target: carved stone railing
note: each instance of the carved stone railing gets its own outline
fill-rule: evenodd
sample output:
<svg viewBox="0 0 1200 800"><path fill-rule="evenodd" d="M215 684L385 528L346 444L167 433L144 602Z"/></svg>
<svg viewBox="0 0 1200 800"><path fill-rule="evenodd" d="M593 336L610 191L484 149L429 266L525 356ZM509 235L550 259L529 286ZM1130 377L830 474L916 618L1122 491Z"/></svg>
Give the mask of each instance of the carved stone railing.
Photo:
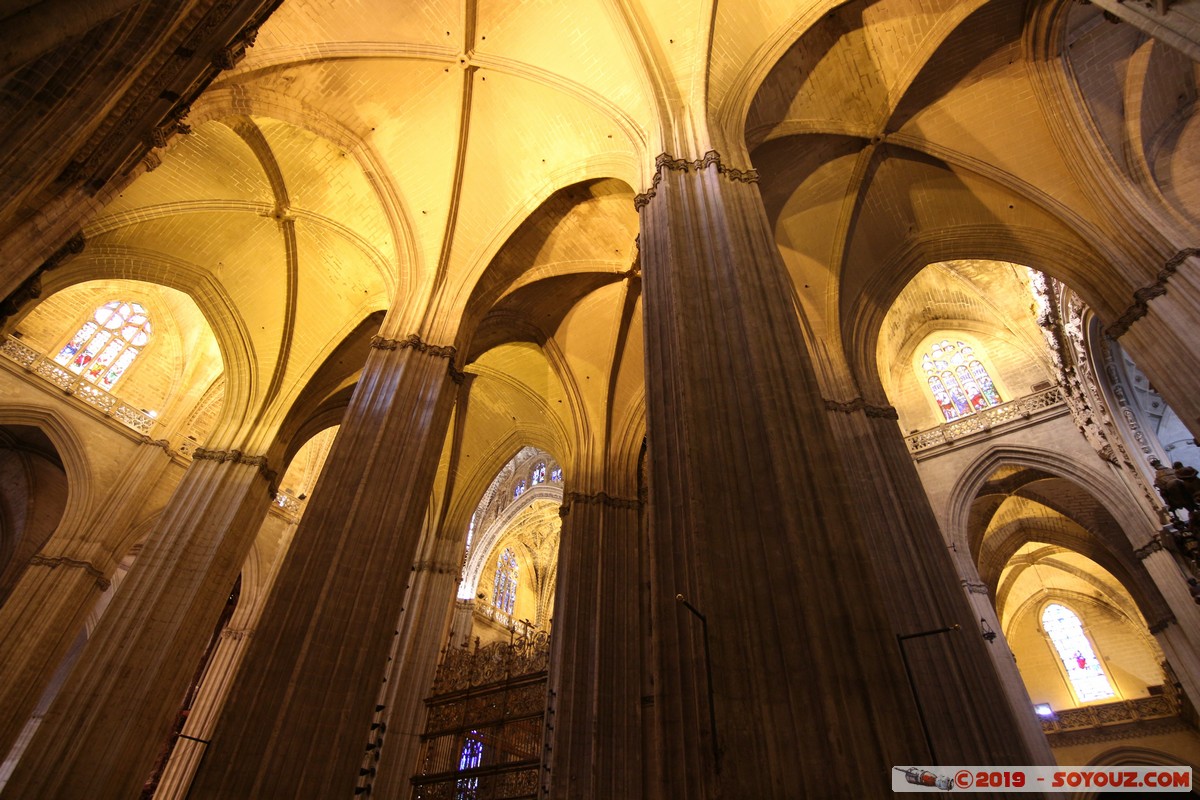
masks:
<svg viewBox="0 0 1200 800"><path fill-rule="evenodd" d="M1148 720L1159 720L1180 715L1180 707L1176 699L1164 694L1096 705L1086 705L1081 708L1056 711L1054 717L1042 718L1043 734L1065 733L1071 730L1090 730Z"/></svg>
<svg viewBox="0 0 1200 800"><path fill-rule="evenodd" d="M966 417L923 431L907 436L906 440L910 453L916 453L948 444L969 436L988 431L1006 424L1029 419L1036 413L1058 406L1066 407L1062 387L1054 386L1048 389L971 414Z"/></svg>
<svg viewBox="0 0 1200 800"><path fill-rule="evenodd" d="M525 622L514 618L500 609L488 603L481 603L476 605L473 613L484 619L492 621L501 626L512 631L516 636L527 636L532 634L536 629Z"/></svg>
<svg viewBox="0 0 1200 800"><path fill-rule="evenodd" d="M100 388L90 384L11 336L0 344L0 354L60 389L65 393L90 406L137 432L148 435L157 421L144 412L122 401Z"/></svg>

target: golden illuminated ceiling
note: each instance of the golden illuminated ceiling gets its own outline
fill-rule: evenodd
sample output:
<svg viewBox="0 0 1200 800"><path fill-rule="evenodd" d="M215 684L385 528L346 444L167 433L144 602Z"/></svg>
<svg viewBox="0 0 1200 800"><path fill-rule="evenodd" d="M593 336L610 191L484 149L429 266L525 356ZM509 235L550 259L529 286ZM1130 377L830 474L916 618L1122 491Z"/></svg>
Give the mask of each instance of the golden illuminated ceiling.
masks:
<svg viewBox="0 0 1200 800"><path fill-rule="evenodd" d="M811 334L824 342L829 370L903 344L917 318L888 329L882 316L923 266L944 260L961 266L917 280L916 295L961 286L962 316L988 326L1011 310L978 300L994 286L962 265L983 257L1037 266L1066 278L1103 317L1124 306L1140 279L1103 277L1094 265L1119 260L1130 240L1078 161L1080 150L1164 209L1155 234L1195 233L1197 223L1196 66L1129 26L1109 26L1095 7L1010 0L888 0L847 2L642 0L363 2L345 10L324 0L283 0L237 66L223 71L189 107L190 130L153 154L152 169L93 209L85 205L32 232L4 218L0 254L9 291L39 263L31 254L75 218L87 242L84 252L50 275L59 283L124 279L159 283L189 295L210 327L225 370L226 411L217 436L254 436L264 448L278 429L305 430L297 416L330 414L347 392L379 314L385 335L459 347L459 365L472 375L468 405L456 420L458 478L478 489L522 444L535 443L565 461L614 441L639 439L642 395L641 302L634 195L648 187L659 152L694 158L714 147L729 165L757 168L766 211ZM14 119L1 132L33 137L33 128ZM1135 125L1120 110L1136 103L1142 110ZM1104 51L1111 63L1099 69L1089 55ZM23 167L21 180L47 183Z"/></svg>

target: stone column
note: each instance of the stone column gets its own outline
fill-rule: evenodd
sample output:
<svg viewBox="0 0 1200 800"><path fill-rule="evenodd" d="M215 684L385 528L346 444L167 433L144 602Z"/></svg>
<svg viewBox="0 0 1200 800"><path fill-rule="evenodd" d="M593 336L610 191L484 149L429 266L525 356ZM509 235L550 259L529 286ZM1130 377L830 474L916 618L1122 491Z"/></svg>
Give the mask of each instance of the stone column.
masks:
<svg viewBox="0 0 1200 800"><path fill-rule="evenodd" d="M1200 437L1200 355L1197 351L1194 332L1200 320L1200 248L1186 248L1166 260L1153 282L1136 290L1129 306L1117 319L1108 321L1104 332L1119 342L1193 434Z"/></svg>
<svg viewBox="0 0 1200 800"><path fill-rule="evenodd" d="M1170 552L1156 538L1148 544L1134 551L1141 560L1160 592L1177 624L1171 624L1171 619L1148 620L1152 633L1156 634L1176 675L1188 696L1194 702L1200 702L1200 608L1190 594L1185 574ZM1159 635L1160 629L1166 635Z"/></svg>
<svg viewBox="0 0 1200 800"><path fill-rule="evenodd" d="M1040 720L1033 712L1033 704L1013 653L1007 642L998 616L986 585L981 580L973 566L962 570L970 575L961 579L962 586L974 619L986 621L989 628L997 634L987 650L999 682L999 691L980 701L995 704L1006 704L1010 709L1020 729L1021 738L1029 745L1040 741L1046 752L1039 754L1034 747L1031 764L1056 764L1055 760L1043 733Z"/></svg>
<svg viewBox="0 0 1200 800"><path fill-rule="evenodd" d="M122 586L85 649L0 798L137 796L170 730L194 672L269 504L272 476L263 457L250 457L240 452L200 449Z"/></svg>
<svg viewBox="0 0 1200 800"><path fill-rule="evenodd" d="M220 637L180 735L176 740L154 795L154 800L184 800L225 702L280 566L292 538L296 523L273 507L256 538L256 548L263 567L255 576L250 569L243 568L241 593L238 605Z"/></svg>
<svg viewBox="0 0 1200 800"><path fill-rule="evenodd" d="M826 400L825 405L856 494L855 513L862 530L869 531L871 565L884 593L894 635L902 639L922 717L933 745L936 764L990 765L1055 764L1053 756L1028 704L1018 711L1008 703L993 701L1003 693L981 632L980 617L967 602L934 513L897 424L894 408L871 404L859 397L849 401ZM946 628L953 630L926 636L920 634Z"/></svg>
<svg viewBox="0 0 1200 800"><path fill-rule="evenodd" d="M652 450L649 489L658 679L655 708L660 756L653 795L665 798L755 797L890 797L890 765L927 763L928 754L882 596L869 567L870 532L861 530L850 509L854 490L845 481L792 299L793 290L768 225L754 173L728 168L713 151L693 163L659 156L653 187L635 201L641 212L648 425Z"/></svg>
<svg viewBox="0 0 1200 800"><path fill-rule="evenodd" d="M90 611L107 586L122 554L114 551L143 508L144 499L169 463L169 456L162 447L147 445L137 449L121 479L108 494L96 497L94 514L66 513L59 527L40 552L31 558L0 613L0 675L0 754L8 753L58 666L81 631Z"/></svg>
<svg viewBox="0 0 1200 800"><path fill-rule="evenodd" d="M549 672L550 697L547 708L543 785L555 800L621 798L636 800L643 796L641 691L642 687L639 511L634 478L611 482L612 495L599 489L605 482L593 479L595 472L577 468L571 472L572 485L591 492L568 491L564 496Z"/></svg>
<svg viewBox="0 0 1200 800"><path fill-rule="evenodd" d="M240 797L339 797L353 794L404 592L406 575L412 567L456 393L453 347L431 347L413 336L401 341L377 338L291 548L189 796L193 800ZM409 691L422 693L424 686L410 686Z"/></svg>
<svg viewBox="0 0 1200 800"><path fill-rule="evenodd" d="M416 772L420 741L426 717L424 697L430 686L446 639L447 625L461 571L462 537L449 539L431 535L422 548L421 558L412 566L411 581L395 635L397 639L394 660L389 666L381 703L384 707L381 716L387 727L383 734L377 773L373 781L368 780L372 797L399 800L409 800L412 790L411 779Z"/></svg>

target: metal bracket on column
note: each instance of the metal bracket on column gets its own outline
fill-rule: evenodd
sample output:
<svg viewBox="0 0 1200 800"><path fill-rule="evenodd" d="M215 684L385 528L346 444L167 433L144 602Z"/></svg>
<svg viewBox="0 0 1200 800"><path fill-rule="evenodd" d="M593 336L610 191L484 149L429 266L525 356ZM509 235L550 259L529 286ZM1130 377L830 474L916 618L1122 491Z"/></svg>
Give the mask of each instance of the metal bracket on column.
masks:
<svg viewBox="0 0 1200 800"><path fill-rule="evenodd" d="M712 742L715 772L720 775L721 769L721 755L718 741L712 669L706 616L697 609L681 594L677 594L675 599L700 620L702 628L702 640L704 649L710 716L710 724L712 731Z"/></svg>
<svg viewBox="0 0 1200 800"><path fill-rule="evenodd" d="M957 625L905 635L896 634L897 639L900 650L902 662L916 708L920 725L930 754L930 765L939 763L937 759L928 726L922 710L915 683L905 649L904 644L908 639L919 638L936 635L959 630L961 626Z"/></svg>

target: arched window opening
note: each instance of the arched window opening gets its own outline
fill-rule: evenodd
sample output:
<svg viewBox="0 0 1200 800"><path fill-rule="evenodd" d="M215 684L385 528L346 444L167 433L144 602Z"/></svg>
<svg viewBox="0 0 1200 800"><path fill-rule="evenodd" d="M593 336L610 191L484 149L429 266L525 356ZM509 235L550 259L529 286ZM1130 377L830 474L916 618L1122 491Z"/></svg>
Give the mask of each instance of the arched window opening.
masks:
<svg viewBox="0 0 1200 800"><path fill-rule="evenodd" d="M110 390L125 372L149 341L151 327L147 312L140 304L120 301L111 301L98 308L93 315L55 357L54 361L76 375L106 390Z"/></svg>
<svg viewBox="0 0 1200 800"><path fill-rule="evenodd" d="M522 477L517 483L514 487L513 491L513 495L514 499L518 498L526 489L526 481Z"/></svg>
<svg viewBox="0 0 1200 800"><path fill-rule="evenodd" d="M976 356L972 347L961 341L952 344L949 340L942 340L923 356L921 364L933 397L948 422L975 412L998 405L1003 402L986 369Z"/></svg>
<svg viewBox="0 0 1200 800"><path fill-rule="evenodd" d="M546 482L546 466L544 462L539 462L534 468L532 475L531 481L533 485L537 485Z"/></svg>
<svg viewBox="0 0 1200 800"><path fill-rule="evenodd" d="M1115 693L1108 678L1105 674L1077 615L1063 605L1055 603L1047 606L1042 614L1042 627L1050 639L1065 670L1072 687L1082 703L1114 697Z"/></svg>
<svg viewBox="0 0 1200 800"><path fill-rule="evenodd" d="M460 755L457 772L462 772L477 768L481 765L483 754L483 743L481 733L477 730L472 730L466 735ZM475 776L458 779L456 783L456 800L475 800L478 790L479 778Z"/></svg>
<svg viewBox="0 0 1200 800"><path fill-rule="evenodd" d="M555 467L551 472L550 476L552 482L561 483L563 475L561 467Z"/></svg>
<svg viewBox="0 0 1200 800"><path fill-rule="evenodd" d="M495 607L509 615L513 614L518 580L518 564L517 559L511 548L506 548L498 558L493 594L493 603Z"/></svg>

